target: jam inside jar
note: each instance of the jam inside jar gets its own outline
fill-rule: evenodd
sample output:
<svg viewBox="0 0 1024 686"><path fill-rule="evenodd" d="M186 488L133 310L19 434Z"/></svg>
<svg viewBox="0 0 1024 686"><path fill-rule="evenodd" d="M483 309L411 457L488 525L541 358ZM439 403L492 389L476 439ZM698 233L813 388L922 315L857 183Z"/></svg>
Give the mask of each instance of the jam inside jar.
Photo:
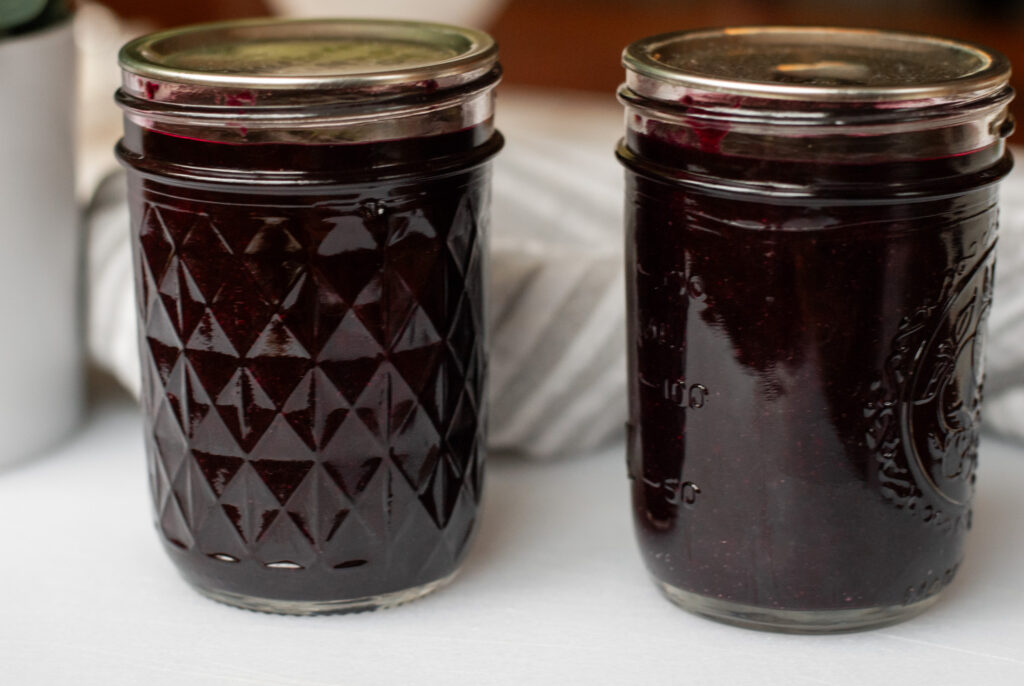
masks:
<svg viewBox="0 0 1024 686"><path fill-rule="evenodd" d="M1003 138L1010 133L1008 66L1003 58L979 47L920 36L872 31L768 27L668 34L633 43L623 54L628 78L619 95L626 108L627 133L617 152L627 169L627 272L629 323L630 436L628 466L640 551L657 585L679 606L712 618L754 628L801 632L844 631L898 622L928 607L957 572L971 518L982 392L985 319L991 304L997 223L996 184L1012 166Z"/></svg>
<svg viewBox="0 0 1024 686"><path fill-rule="evenodd" d="M157 527L166 549L187 581L211 598L250 609L297 614L364 610L397 605L432 591L454 576L473 536L482 485L486 417L483 288L490 159L503 144L493 125L493 88L499 78L494 42L479 32L429 24L374 21L260 21L194 27L143 37L121 51L124 84L117 97L125 112L125 133L117 152L127 169L136 269L147 452Z"/></svg>

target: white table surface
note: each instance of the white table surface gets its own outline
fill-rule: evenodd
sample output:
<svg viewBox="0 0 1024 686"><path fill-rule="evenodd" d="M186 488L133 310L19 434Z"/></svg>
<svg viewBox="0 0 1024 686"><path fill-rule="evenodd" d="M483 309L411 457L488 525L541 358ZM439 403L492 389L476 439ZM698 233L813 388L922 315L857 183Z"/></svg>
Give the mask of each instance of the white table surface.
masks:
<svg viewBox="0 0 1024 686"><path fill-rule="evenodd" d="M139 413L127 398L103 398L80 433L56 451L0 473L0 685L51 685L268 684L294 686L338 684L854 684L975 684L989 686L1024 684L1024 547L1019 529L1024 520L1024 451L989 438L983 443L974 525L962 571L935 607L908 623L865 633L818 637L778 635L735 628L688 615L663 599L648 580L636 552L631 529L622 446L563 462L542 465L499 456L490 462L482 529L461 574L450 588L400 608L369 614L305 618L264 615L218 605L189 590L160 549L150 519Z"/></svg>

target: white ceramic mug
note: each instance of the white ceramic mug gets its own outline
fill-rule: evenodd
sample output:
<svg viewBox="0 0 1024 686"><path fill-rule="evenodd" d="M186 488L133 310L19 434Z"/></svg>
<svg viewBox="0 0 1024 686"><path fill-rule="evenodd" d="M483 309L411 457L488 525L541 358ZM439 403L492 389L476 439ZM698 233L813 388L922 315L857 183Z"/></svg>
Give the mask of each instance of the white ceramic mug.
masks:
<svg viewBox="0 0 1024 686"><path fill-rule="evenodd" d="M0 40L0 296L0 467L39 453L65 436L78 422L82 409L82 340L79 311L81 245L78 214L74 193L73 141L74 53L70 20L46 29Z"/></svg>

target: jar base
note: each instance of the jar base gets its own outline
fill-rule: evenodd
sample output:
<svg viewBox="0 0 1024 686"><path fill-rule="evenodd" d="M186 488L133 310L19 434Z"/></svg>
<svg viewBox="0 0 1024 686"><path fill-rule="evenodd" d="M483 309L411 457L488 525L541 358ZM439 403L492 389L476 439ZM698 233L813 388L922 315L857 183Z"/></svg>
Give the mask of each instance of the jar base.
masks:
<svg viewBox="0 0 1024 686"><path fill-rule="evenodd" d="M940 595L936 594L919 601L905 605L833 610L786 610L762 607L710 597L677 588L657 579L653 580L667 598L680 607L695 614L721 622L745 628L786 633L817 634L850 632L878 628L901 622L918 615L936 602Z"/></svg>
<svg viewBox="0 0 1024 686"><path fill-rule="evenodd" d="M352 599L316 601L297 601L255 597L196 586L195 588L203 595L218 602L239 608L258 612L288 615L307 616L356 613L393 608L413 601L429 594L449 584L456 577L456 572L442 578L419 586L389 593Z"/></svg>

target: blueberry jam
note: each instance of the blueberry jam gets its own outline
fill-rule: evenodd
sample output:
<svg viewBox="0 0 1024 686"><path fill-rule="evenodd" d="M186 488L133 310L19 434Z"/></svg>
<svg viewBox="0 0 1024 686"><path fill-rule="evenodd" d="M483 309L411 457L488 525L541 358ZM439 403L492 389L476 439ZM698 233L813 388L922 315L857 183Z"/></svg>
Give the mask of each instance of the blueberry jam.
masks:
<svg viewBox="0 0 1024 686"><path fill-rule="evenodd" d="M344 603L427 585L454 574L473 535L482 482L485 354L482 307L489 157L502 145L488 125L435 136L349 144L228 144L164 135L127 122L119 153L128 170L137 277L146 437L157 524L171 557L188 580L210 595L263 610L252 598L287 603Z"/></svg>
<svg viewBox="0 0 1024 686"><path fill-rule="evenodd" d="M627 171L626 224L630 406L628 467L640 550L656 584L671 601L698 614L751 628L799 632L836 632L876 627L907 619L931 606L961 565L975 482L982 396L985 320L991 307L997 222L997 184L1012 164L1003 139L1012 132L1007 58L980 46L917 34L849 28L768 26L694 30L653 36L631 43L622 54L627 78L618 95L626 110L626 135L617 152Z"/></svg>
<svg viewBox="0 0 1024 686"><path fill-rule="evenodd" d="M631 412L629 466L637 535L647 568L665 589L750 611L832 611L911 606L932 596L952 580L962 559L964 534L970 528L982 390L984 321L991 304L997 219L995 182L1011 164L1000 147L925 161L777 159L726 152L719 136L705 137L688 147L653 126L645 133L631 130L618 152L627 167L627 262Z"/></svg>

